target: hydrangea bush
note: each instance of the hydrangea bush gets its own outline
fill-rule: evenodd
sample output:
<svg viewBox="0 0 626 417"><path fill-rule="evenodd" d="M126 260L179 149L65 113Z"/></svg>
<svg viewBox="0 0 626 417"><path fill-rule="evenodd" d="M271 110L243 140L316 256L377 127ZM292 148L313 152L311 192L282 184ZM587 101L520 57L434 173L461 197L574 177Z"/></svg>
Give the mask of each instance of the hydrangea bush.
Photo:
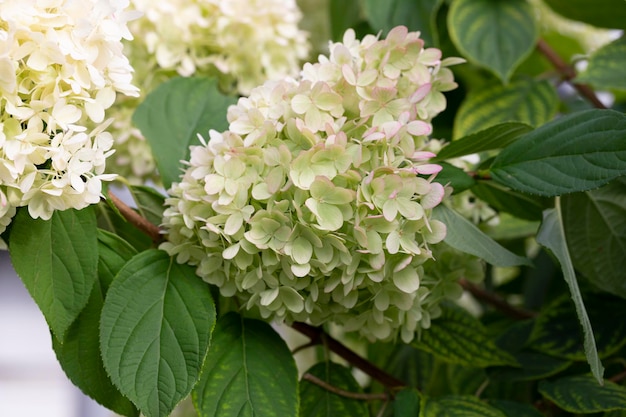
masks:
<svg viewBox="0 0 626 417"><path fill-rule="evenodd" d="M104 174L106 158L112 153L113 137L105 130L111 121L105 121L105 111L114 103L117 93L138 96L138 89L131 84L132 68L122 50L122 39L132 39L126 22L136 15L123 11L129 2L119 1L26 1L0 2L0 77L0 208L2 231L7 226L17 207L28 206L29 213L35 218L49 219L54 210L79 209L100 202L102 181L110 181L115 175Z"/></svg>
<svg viewBox="0 0 626 417"><path fill-rule="evenodd" d="M443 185L432 181L441 167L427 162L434 154L428 151L430 120L446 107L443 92L456 87L449 65L459 60L442 60L441 51L425 47L418 34L398 26L383 40L370 35L359 41L350 29L341 43L331 44L329 57L321 56L317 64L306 64L299 79L265 83L228 110L229 130L221 133L212 130L207 143L192 148L190 161L181 182L171 188L164 219L168 241L161 246L180 261L198 265L197 273L227 296L236 295L248 308L257 307L263 317L307 321L317 325L332 321L372 339L388 339L400 332L405 343L412 340L418 327L428 327L439 297L430 292L439 282L421 285L425 280L424 264L433 258L431 247L445 238L445 224L431 218L431 210L440 203L445 193Z"/></svg>

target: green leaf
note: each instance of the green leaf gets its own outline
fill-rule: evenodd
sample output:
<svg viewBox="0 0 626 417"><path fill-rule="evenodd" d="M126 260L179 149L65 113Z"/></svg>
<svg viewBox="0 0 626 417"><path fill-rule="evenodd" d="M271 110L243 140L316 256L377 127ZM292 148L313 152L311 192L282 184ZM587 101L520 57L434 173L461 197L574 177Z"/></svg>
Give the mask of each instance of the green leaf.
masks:
<svg viewBox="0 0 626 417"><path fill-rule="evenodd" d="M584 352L593 374L599 382L601 382L604 369L600 360L595 343L592 327L582 297L576 278L567 246L564 233L559 199L557 198L556 209L545 210L544 218L536 238L537 242L551 251L560 263L564 278L569 288L572 299L575 305L577 315L583 328L584 338Z"/></svg>
<svg viewBox="0 0 626 417"><path fill-rule="evenodd" d="M520 193L510 190L492 181L478 181L475 186L471 188L472 193L495 209L501 212L507 212L519 218L529 220L541 220L543 210L548 207L550 201L545 201L541 198Z"/></svg>
<svg viewBox="0 0 626 417"><path fill-rule="evenodd" d="M100 340L102 355L105 367L115 385L148 417L163 417L169 415L177 403L187 396L197 381L209 344L211 332L215 322L215 308L208 285L196 276L192 267L177 264L164 252L157 250L148 250L135 256L121 269L109 290L102 310Z"/></svg>
<svg viewBox="0 0 626 417"><path fill-rule="evenodd" d="M574 267L580 272L594 285L610 293L626 298L626 282L623 275L626 270L626 215L626 180L619 179L599 189L582 193L574 193L562 197L563 222L569 250L572 256Z"/></svg>
<svg viewBox="0 0 626 417"><path fill-rule="evenodd" d="M443 307L441 316L433 320L430 328L422 333L420 340L412 343L414 347L426 351L447 362L476 367L484 367L502 365L517 365L515 359L507 352L497 347L494 342L489 336L484 326L475 318L463 309L456 307Z"/></svg>
<svg viewBox="0 0 626 417"><path fill-rule="evenodd" d="M102 202L97 205L97 221L98 227L102 229L117 235L130 244L132 247L138 251L142 251L151 248L153 245L151 238L146 235L124 219L123 217L106 202Z"/></svg>
<svg viewBox="0 0 626 417"><path fill-rule="evenodd" d="M444 185L450 185L453 189L453 194L456 194L473 186L476 182L471 176L462 169L445 162L439 162L438 164L442 167L442 171L439 172L435 178L434 181Z"/></svg>
<svg viewBox="0 0 626 417"><path fill-rule="evenodd" d="M424 417L507 417L503 412L483 402L474 396L466 395L448 395L427 400L422 414L419 414Z"/></svg>
<svg viewBox="0 0 626 417"><path fill-rule="evenodd" d="M590 84L597 89L613 89L626 90L626 81L621 74L622 69L626 66L626 38L622 37L599 49L590 56L586 70L578 75L575 81L579 83L585 83Z"/></svg>
<svg viewBox="0 0 626 417"><path fill-rule="evenodd" d="M585 22L595 26L607 28L622 29L626 29L626 3L622 0L544 0L556 12L570 19Z"/></svg>
<svg viewBox="0 0 626 417"><path fill-rule="evenodd" d="M528 342L528 347L552 356L572 360L585 360L583 348L584 341L576 311L569 297L561 297L546 307L537 318L532 332ZM626 345L626 322L621 321L606 320L606 311L621 311L624 306L624 301L616 297L598 294L587 296L585 303L586 310L594 331L596 345L599 357L603 358L612 355Z"/></svg>
<svg viewBox="0 0 626 417"><path fill-rule="evenodd" d="M488 403L495 408L501 411L508 417L542 417L543 415L536 408L529 404L518 403L516 402L504 400L489 400Z"/></svg>
<svg viewBox="0 0 626 417"><path fill-rule="evenodd" d="M456 0L452 3L448 16L448 28L452 40L463 56L496 74L506 84L515 68L533 51L538 35L538 31L532 6L524 0L495 1L491 0Z"/></svg>
<svg viewBox="0 0 626 417"><path fill-rule="evenodd" d="M408 388L402 390L396 394L393 405L394 405L394 417L415 417L419 416L420 410L420 403L421 401L419 392L415 389Z"/></svg>
<svg viewBox="0 0 626 417"><path fill-rule="evenodd" d="M524 350L513 354L519 365L518 367L498 367L493 369L489 374L493 380L510 382L513 381L530 381L544 379L563 371L569 367L573 362L532 351Z"/></svg>
<svg viewBox="0 0 626 417"><path fill-rule="evenodd" d="M138 416L139 412L129 399L124 397L112 383L105 370L100 352L99 337L100 315L105 295L116 273L121 269L123 265L135 255L136 251L126 242L114 235L99 229L98 234L98 245L99 253L98 272L99 280L93 288L88 304L68 330L63 343L53 338L53 347L58 360L69 379L87 395L102 405L122 415L130 417Z"/></svg>
<svg viewBox="0 0 626 417"><path fill-rule="evenodd" d="M532 127L524 123L512 122L507 122L490 127L470 135L453 141L445 146L437 155L436 160L442 160L503 148L516 141L522 135L532 130Z"/></svg>
<svg viewBox="0 0 626 417"><path fill-rule="evenodd" d="M433 211L433 218L443 222L447 227L447 233L444 241L455 249L480 257L492 265L499 266L531 265L530 261L526 258L522 257L510 252L484 233L473 224L454 211L442 205L438 205Z"/></svg>
<svg viewBox="0 0 626 417"><path fill-rule="evenodd" d="M501 123L512 122L522 123L534 127L540 126L553 118L557 111L560 101L555 88L550 82L531 79L516 80L508 85L492 85L471 92L461 105L455 117L453 133L453 138L458 138L482 131Z"/></svg>
<svg viewBox="0 0 626 417"><path fill-rule="evenodd" d="M130 186L129 190L137 206L137 209L140 215L145 218L151 223L155 225L161 225L163 217L162 215L165 207L165 196L153 188L145 186Z"/></svg>
<svg viewBox="0 0 626 417"><path fill-rule="evenodd" d="M186 78L178 77L170 80L162 84L148 95L133 115L133 121L139 128L150 144L165 188L169 189L173 181L177 182L181 173L181 160L187 160L189 156L189 145L198 144L197 133L208 139L208 133L210 129L224 131L228 126L226 115L228 106L236 102L235 98L221 94L214 79L200 78Z"/></svg>
<svg viewBox="0 0 626 417"><path fill-rule="evenodd" d="M626 410L626 387L619 385L607 380L603 380L603 385L601 385L590 375L581 375L563 378L555 381L541 381L539 384L539 392L545 397L562 409L574 413L593 413L605 411L620 410Z"/></svg>
<svg viewBox="0 0 626 417"><path fill-rule="evenodd" d="M536 129L501 151L494 161L491 170L493 180L519 191L546 196L553 196L596 188L621 175L626 175L626 115L612 110L591 109L564 116Z"/></svg>
<svg viewBox="0 0 626 417"><path fill-rule="evenodd" d="M362 8L360 0L329 0L329 9L331 36L334 41L342 41L345 31L349 28L353 28L362 22Z"/></svg>
<svg viewBox="0 0 626 417"><path fill-rule="evenodd" d="M420 31L421 37L429 47L438 45L438 38L436 22L436 14L444 0L388 0L384 1L376 0L365 0L364 7L367 18L374 30L386 32L397 26L402 25L406 26L412 31Z"/></svg>
<svg viewBox="0 0 626 417"><path fill-rule="evenodd" d="M10 239L9 250L14 268L45 317L55 337L62 341L67 330L88 302L93 286L97 279L98 252L96 219L92 208L87 208L79 211L75 210L55 211L50 220L32 219L26 209L19 210L13 222Z"/></svg>
<svg viewBox="0 0 626 417"><path fill-rule="evenodd" d="M298 415L298 375L293 357L285 343L269 324L258 320L244 319L233 312L219 318L213 337L210 353L206 359L201 378L193 393L193 400L200 417L263 416L294 417Z"/></svg>
<svg viewBox="0 0 626 417"><path fill-rule="evenodd" d="M369 412L365 402L347 398L331 392L307 380L302 380L299 388L300 398L300 417L332 417L336 416L349 417L364 417L369 416ZM306 372L337 388L350 392L359 393L363 391L348 369L343 366L330 362L323 362L315 365Z"/></svg>

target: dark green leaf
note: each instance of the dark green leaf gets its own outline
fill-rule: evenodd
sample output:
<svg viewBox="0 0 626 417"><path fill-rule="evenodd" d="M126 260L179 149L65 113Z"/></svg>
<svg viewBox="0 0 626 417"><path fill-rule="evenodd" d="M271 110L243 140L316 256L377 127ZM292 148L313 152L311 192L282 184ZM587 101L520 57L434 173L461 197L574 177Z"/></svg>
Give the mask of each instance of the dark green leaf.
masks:
<svg viewBox="0 0 626 417"><path fill-rule="evenodd" d="M169 415L175 405L188 395L198 379L204 358L208 349L211 332L215 321L215 309L208 285L196 276L192 267L177 264L164 252L157 250L148 250L133 257L121 270L111 286L105 300L101 320L100 342L104 365L112 380L122 393L134 402L146 417L163 417Z"/></svg>
<svg viewBox="0 0 626 417"><path fill-rule="evenodd" d="M262 416L267 417L296 417L298 413L298 375L293 357L285 343L269 324L256 320L244 319L233 312L219 318L214 334L210 352L206 359L201 378L193 393L193 400L200 417Z"/></svg>
<svg viewBox="0 0 626 417"><path fill-rule="evenodd" d="M303 380L300 384L300 410L299 417L332 417L336 416L349 417L364 417L369 416L369 412L365 402L347 398L331 392L307 380ZM315 365L306 372L337 388L354 393L361 393L362 389L352 375L349 369L337 364L330 362L323 362Z"/></svg>
<svg viewBox="0 0 626 417"><path fill-rule="evenodd" d="M561 297L546 307L536 319L536 323L528 343L529 348L557 357L572 360L584 360L585 356L583 348L584 341L576 311L569 297ZM590 322L593 326L598 355L602 358L607 357L621 349L626 343L626 322L621 320L615 321L606 319L606 311L620 311L624 309L624 300L606 295L589 295L586 300L585 305Z"/></svg>
<svg viewBox="0 0 626 417"><path fill-rule="evenodd" d="M162 215L165 208L165 196L157 191L153 188L145 186L131 186L129 189L134 201L136 203L139 214L153 224L159 226L162 222Z"/></svg>
<svg viewBox="0 0 626 417"><path fill-rule="evenodd" d="M438 40L436 25L436 15L439 8L444 0L388 0L384 1L376 0L365 0L364 4L366 16L372 27L376 30L380 30L387 32L396 26L403 25L407 27L412 31L419 31L427 46L437 46Z"/></svg>
<svg viewBox="0 0 626 417"><path fill-rule="evenodd" d="M81 210L54 211L51 220L32 219L26 209L20 210L13 221L9 248L14 268L45 317L55 336L62 341L67 330L87 303L97 276L98 255L96 218L92 207Z"/></svg>
<svg viewBox="0 0 626 417"><path fill-rule="evenodd" d="M133 115L133 121L139 128L150 144L165 188L169 189L173 181L177 182L181 174L181 160L187 160L189 155L189 146L198 143L197 133L208 139L208 133L210 129L222 131L228 127L226 116L228 106L235 103L236 99L222 94L218 90L217 83L214 79L198 78L175 78L162 84L148 95Z"/></svg>
<svg viewBox="0 0 626 417"><path fill-rule="evenodd" d="M567 360L557 358L540 353L531 351L524 350L513 354L519 365L518 367L498 367L493 369L489 374L491 379L501 381L527 381L538 380L546 378L561 372L569 367L572 362Z"/></svg>
<svg viewBox="0 0 626 417"><path fill-rule="evenodd" d="M502 150L493 163L491 170L493 179L518 191L546 196L553 196L596 188L621 175L626 175L626 115L616 111L592 109L561 117L527 134L513 144Z"/></svg>
<svg viewBox="0 0 626 417"><path fill-rule="evenodd" d="M529 220L541 220L543 211L549 204L549 201L544 201L545 199L538 197L520 193L510 190L492 181L479 181L471 190L474 195L490 205L492 207L501 212L507 212L519 218Z"/></svg>
<svg viewBox="0 0 626 417"><path fill-rule="evenodd" d="M130 244L135 249L138 251L142 251L151 248L153 245L152 239L124 219L116 210L112 209L110 205L102 201L97 207L97 221L98 227L102 229L117 235Z"/></svg>
<svg viewBox="0 0 626 417"><path fill-rule="evenodd" d="M412 345L448 362L469 366L482 367L501 365L516 365L515 359L507 352L497 347L492 339L488 336L487 331L479 321L464 310L456 307L444 307L440 317L432 321L431 328L423 332L419 341L414 341Z"/></svg>
<svg viewBox="0 0 626 417"><path fill-rule="evenodd" d="M622 37L603 47L593 53L589 59L587 69L576 77L576 82L590 84L598 89L613 89L626 90L626 79L622 75L622 71L626 64L626 38Z"/></svg>
<svg viewBox="0 0 626 417"><path fill-rule="evenodd" d="M438 163L443 169L437 175L434 181L442 184L451 186L453 189L453 194L463 191L473 186L476 181L467 173L462 169L450 164L443 162Z"/></svg>
<svg viewBox="0 0 626 417"><path fill-rule="evenodd" d="M494 1L490 0L456 0L452 3L448 16L448 27L452 40L463 56L496 74L504 83L508 81L514 70L533 49L538 35L538 31L533 10L529 3L523 0Z"/></svg>
<svg viewBox="0 0 626 417"><path fill-rule="evenodd" d="M396 394L394 402L394 417L418 417L420 412L420 397L419 390L407 388L402 390Z"/></svg>
<svg viewBox="0 0 626 417"><path fill-rule="evenodd" d="M626 269L626 214L626 181L618 179L602 188L582 193L573 193L562 198L563 217L565 232L574 267L596 286L615 295L626 298L626 281L623 276Z"/></svg>
<svg viewBox="0 0 626 417"><path fill-rule="evenodd" d="M332 39L336 41L341 41L345 32L348 28L353 28L359 24L363 18L362 8L360 0L329 0L329 6L330 26Z"/></svg>
<svg viewBox="0 0 626 417"><path fill-rule="evenodd" d="M99 256L98 271L99 281L94 286L88 303L76 320L69 328L63 343L53 338L53 347L58 360L69 379L87 395L99 403L119 414L130 417L138 416L139 412L132 403L117 390L109 378L104 368L100 352L99 337L100 315L105 295L116 273L121 269L123 265L135 255L136 251L127 243L115 235L99 230L98 235L98 242Z"/></svg>
<svg viewBox="0 0 626 417"><path fill-rule="evenodd" d="M603 381L603 385L598 384L598 381L590 375L574 376L564 378L554 381L541 381L539 385L539 390L542 395L564 410L574 413L592 413L615 410L626 410L626 387L621 386L607 380Z"/></svg>
<svg viewBox="0 0 626 417"><path fill-rule="evenodd" d="M474 396L464 395L449 395L427 400L423 412L420 416L427 417L507 417L503 412L483 402Z"/></svg>
<svg viewBox="0 0 626 417"><path fill-rule="evenodd" d="M526 258L517 255L509 251L503 247L484 233L473 224L461 216L455 211L441 205L433 209L433 218L442 221L447 227L447 233L444 241L449 245L458 250L480 257L492 265L501 266L530 265L530 261Z"/></svg>
<svg viewBox="0 0 626 417"><path fill-rule="evenodd" d="M488 403L492 406L503 412L507 417L542 417L543 415L534 407L532 405L519 403L511 401L503 400L489 400Z"/></svg>
<svg viewBox="0 0 626 417"><path fill-rule="evenodd" d="M518 122L534 127L540 126L553 118L558 108L559 98L553 85L547 81L537 81L532 79L516 80L508 85L493 85L473 91L463 102L459 109L455 118L453 135L455 139L488 129L498 124L509 122Z"/></svg>
<svg viewBox="0 0 626 417"><path fill-rule="evenodd" d="M412 387L424 391L432 387L432 382L431 377L437 361L432 355L424 351L417 349L410 345L402 344L393 345L386 343L380 342L368 345L368 358L375 364L400 380L405 382L408 387Z"/></svg>
<svg viewBox="0 0 626 417"><path fill-rule="evenodd" d="M626 3L622 0L546 0L547 4L558 13L570 19L581 21L599 27L619 29L626 29Z"/></svg>
<svg viewBox="0 0 626 417"><path fill-rule="evenodd" d="M577 315L583 328L584 338L583 344L585 355L593 373L597 380L601 381L604 370L597 351L592 328L582 297L574 271L565 238L559 201L557 200L557 208L546 210L543 221L537 235L536 239L539 244L549 249L559 261L563 274L565 280L569 288L571 296L575 306Z"/></svg>
<svg viewBox="0 0 626 417"><path fill-rule="evenodd" d="M533 128L523 123L513 122L508 122L495 125L465 137L455 140L444 147L437 155L437 160L443 160L473 154L505 147L512 143L522 135L532 130Z"/></svg>

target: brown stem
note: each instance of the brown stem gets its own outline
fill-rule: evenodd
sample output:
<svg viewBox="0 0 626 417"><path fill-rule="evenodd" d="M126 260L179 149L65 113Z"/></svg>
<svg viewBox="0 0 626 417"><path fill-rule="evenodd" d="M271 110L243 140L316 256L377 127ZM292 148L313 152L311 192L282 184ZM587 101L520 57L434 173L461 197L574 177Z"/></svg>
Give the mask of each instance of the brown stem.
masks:
<svg viewBox="0 0 626 417"><path fill-rule="evenodd" d="M388 388L393 389L404 387L405 383L384 371L372 363L358 355L338 341L327 334L321 329L302 322L294 322L291 327L310 338L312 342L320 344L325 343L328 348L349 363L362 371Z"/></svg>
<svg viewBox="0 0 626 417"><path fill-rule="evenodd" d="M162 242L163 238L157 226L151 223L126 204L113 193L109 189L108 193L108 197L126 220L139 230L151 238L155 244Z"/></svg>
<svg viewBox="0 0 626 417"><path fill-rule="evenodd" d="M618 383L625 379L626 379L626 370L623 371L609 378L609 380L613 382Z"/></svg>
<svg viewBox="0 0 626 417"><path fill-rule="evenodd" d="M537 44L537 48L552 64L566 81L571 82L576 76L576 71L563 60L544 40L540 39ZM592 103L597 108L602 109L606 109L606 107L597 97L593 90L589 86L573 82L572 84L580 94Z"/></svg>
<svg viewBox="0 0 626 417"><path fill-rule="evenodd" d="M302 378L302 379L313 383L337 395L352 399L359 400L369 401L374 400L388 400L389 398L388 394L384 393L357 393L348 391L334 386L324 381L309 373L305 373Z"/></svg>
<svg viewBox="0 0 626 417"><path fill-rule="evenodd" d="M511 305L498 295L487 291L471 283L464 279L463 279L458 282L463 288L469 292L476 298L492 306L509 317L519 320L523 320L535 317L537 313L515 307Z"/></svg>

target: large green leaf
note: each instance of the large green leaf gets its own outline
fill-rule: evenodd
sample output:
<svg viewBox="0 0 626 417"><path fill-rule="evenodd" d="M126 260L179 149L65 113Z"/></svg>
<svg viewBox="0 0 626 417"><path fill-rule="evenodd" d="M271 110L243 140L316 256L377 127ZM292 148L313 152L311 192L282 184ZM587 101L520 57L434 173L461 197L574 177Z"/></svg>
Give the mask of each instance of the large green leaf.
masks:
<svg viewBox="0 0 626 417"><path fill-rule="evenodd" d="M529 404L518 403L516 402L504 400L489 400L488 403L492 406L498 409L504 413L508 417L541 417L544 415L539 412L536 408Z"/></svg>
<svg viewBox="0 0 626 417"><path fill-rule="evenodd" d="M610 381L604 381L602 386L591 375L581 375L579 376L572 376L553 381L541 381L539 385L539 390L541 394L562 409L574 413L595 413L604 411L619 410L626 410L626 387L618 385Z"/></svg>
<svg viewBox="0 0 626 417"><path fill-rule="evenodd" d="M402 25L406 26L413 31L419 31L427 46L431 47L438 45L438 38L436 24L436 15L439 8L444 0L365 0L364 5L367 18L372 28L386 32L397 26Z"/></svg>
<svg viewBox="0 0 626 417"><path fill-rule="evenodd" d="M198 379L207 350L215 319L215 308L208 285L195 276L193 267L177 264L166 253L158 250L148 250L135 256L121 269L109 290L104 303L101 320L100 343L105 368L116 386L148 417L163 417L169 415L175 405L188 395Z"/></svg>
<svg viewBox="0 0 626 417"><path fill-rule="evenodd" d="M425 417L507 417L502 411L483 402L474 396L466 395L447 395L442 397L427 399L425 406L420 416Z"/></svg>
<svg viewBox="0 0 626 417"><path fill-rule="evenodd" d="M330 17L330 27L332 39L336 41L342 41L345 31L349 28L353 28L360 24L363 18L362 13L362 6L360 0L329 0L329 9L328 14Z"/></svg>
<svg viewBox="0 0 626 417"><path fill-rule="evenodd" d="M137 206L137 210L139 214L150 222L155 225L160 225L162 222L163 215L162 215L165 208L165 196L153 188L146 186L130 186L129 190Z"/></svg>
<svg viewBox="0 0 626 417"><path fill-rule="evenodd" d="M296 417L298 413L298 374L293 357L284 341L267 323L258 320L244 319L233 312L219 318L214 334L210 352L206 359L201 378L193 393L193 400L200 417L246 417L259 416Z"/></svg>
<svg viewBox="0 0 626 417"><path fill-rule="evenodd" d="M99 331L100 315L105 295L115 274L137 253L130 245L114 234L98 230L98 247L99 251L98 274L99 280L93 288L88 304L68 330L63 343L53 338L53 347L58 360L69 379L85 393L99 403L119 414L130 417L138 416L139 412L131 402L121 394L113 384L105 371L100 351L99 338Z"/></svg>
<svg viewBox="0 0 626 417"><path fill-rule="evenodd" d="M598 89L613 89L626 90L626 79L622 75L622 71L626 64L626 38L622 37L603 47L593 53L589 59L587 69L578 76L575 81L581 83L587 83Z"/></svg>
<svg viewBox="0 0 626 417"><path fill-rule="evenodd" d="M416 389L408 388L402 390L396 394L393 405L394 405L394 417L415 417L419 416L421 399L419 393Z"/></svg>
<svg viewBox="0 0 626 417"><path fill-rule="evenodd" d="M465 190L475 185L476 182L473 177L468 174L464 170L446 162L439 162L438 164L443 168L437 175L434 181L447 186L451 186L453 190L453 194L455 194Z"/></svg>
<svg viewBox="0 0 626 417"><path fill-rule="evenodd" d="M443 160L482 152L505 147L512 143L522 135L532 130L533 128L523 123L511 122L498 124L452 142L446 145L437 155L437 160Z"/></svg>
<svg viewBox="0 0 626 417"><path fill-rule="evenodd" d="M515 359L519 363L519 367L498 367L493 369L489 374L490 378L495 381L529 381L545 379L567 369L573 362L532 351L524 350L514 354Z"/></svg>
<svg viewBox="0 0 626 417"><path fill-rule="evenodd" d="M540 126L553 118L557 111L560 102L555 87L547 80L539 81L532 79L521 79L506 85L495 84L471 92L461 105L455 117L453 132L453 138L460 138L492 127L500 123L513 122L523 123L533 127Z"/></svg>
<svg viewBox="0 0 626 417"><path fill-rule="evenodd" d="M110 205L108 201L102 202L97 206L97 221L98 227L102 229L117 235L127 242L138 251L142 251L151 248L153 245L152 239L123 218L119 212Z"/></svg>
<svg viewBox="0 0 626 417"><path fill-rule="evenodd" d="M626 3L622 0L544 0L550 7L558 13L570 19L576 20L588 23L595 26L608 28L621 29L626 29Z"/></svg>
<svg viewBox="0 0 626 417"><path fill-rule="evenodd" d="M300 417L332 417L336 416L349 417L365 417L369 416L369 411L365 402L354 399L350 399L331 392L326 389L304 379L300 384L299 395L300 393ZM361 394L362 390L350 371L350 370L340 365L330 362L323 362L315 365L306 372L335 387L350 392Z"/></svg>
<svg viewBox="0 0 626 417"><path fill-rule="evenodd" d="M519 139L514 143L501 151L492 164L491 170L492 178L500 183L519 191L546 196L553 196L596 188L621 175L626 175L626 115L616 111L592 109L564 116L538 128Z"/></svg>
<svg viewBox="0 0 626 417"><path fill-rule="evenodd" d="M534 48L538 35L538 31L532 6L524 0L495 1L491 0L456 0L452 3L448 16L448 27L452 40L463 56L481 66L490 70L506 83L515 69Z"/></svg>
<svg viewBox="0 0 626 417"><path fill-rule="evenodd" d="M446 206L440 205L433 210L433 218L442 221L447 227L447 233L444 241L455 249L480 257L492 265L499 266L531 265L527 258L519 256L507 250L455 211L448 208Z"/></svg>
<svg viewBox="0 0 626 417"><path fill-rule="evenodd" d="M208 139L208 133L210 129L222 131L228 127L226 116L228 106L235 103L235 98L221 94L214 79L198 78L175 78L162 84L148 95L133 115L133 121L139 128L150 144L165 188L169 188L172 182L177 182L181 173L181 160L187 160L189 155L189 146L198 143L197 133Z"/></svg>
<svg viewBox="0 0 626 417"><path fill-rule="evenodd" d="M583 348L584 341L576 311L569 297L563 297L556 300L545 308L537 318L532 332L528 341L528 347L552 356L572 360L585 360L585 354ZM621 349L626 343L626 322L619 320L606 320L606 311L619 311L624 308L624 301L619 298L607 295L590 295L586 297L585 304L586 310L593 328L598 354L601 358L610 356Z"/></svg>
<svg viewBox="0 0 626 417"><path fill-rule="evenodd" d="M586 310L574 271L567 245L563 228L562 217L559 200L557 197L556 208L547 210L545 212L543 221L537 235L537 242L551 251L560 263L564 278L569 288L571 296L575 306L578 319L579 319L583 329L584 339L583 346L586 357L592 372L598 381L602 380L604 369L599 357L590 320Z"/></svg>
<svg viewBox="0 0 626 417"><path fill-rule="evenodd" d="M621 178L597 190L567 195L562 198L563 217L565 232L574 267L596 286L615 295L626 298L626 281L623 276L626 269L626 214L626 179Z"/></svg>
<svg viewBox="0 0 626 417"><path fill-rule="evenodd" d="M548 200L538 197L513 191L493 181L478 181L471 189L472 193L495 209L501 212L507 212L518 218L529 220L540 220L544 209L548 206Z"/></svg>
<svg viewBox="0 0 626 417"><path fill-rule="evenodd" d="M494 341L489 336L485 328L480 321L461 308L445 306L442 311L442 315L433 321L430 328L422 333L420 340L415 341L411 344L416 348L426 351L447 362L476 367L484 367L502 365L517 365L516 361L512 355L496 346Z"/></svg>
<svg viewBox="0 0 626 417"><path fill-rule="evenodd" d="M92 207L81 210L54 211L51 220L32 219L26 209L20 209L13 221L10 239L9 248L13 265L17 273L44 315L55 337L62 341L66 331L88 302L93 286L97 279L98 252L96 219Z"/></svg>

